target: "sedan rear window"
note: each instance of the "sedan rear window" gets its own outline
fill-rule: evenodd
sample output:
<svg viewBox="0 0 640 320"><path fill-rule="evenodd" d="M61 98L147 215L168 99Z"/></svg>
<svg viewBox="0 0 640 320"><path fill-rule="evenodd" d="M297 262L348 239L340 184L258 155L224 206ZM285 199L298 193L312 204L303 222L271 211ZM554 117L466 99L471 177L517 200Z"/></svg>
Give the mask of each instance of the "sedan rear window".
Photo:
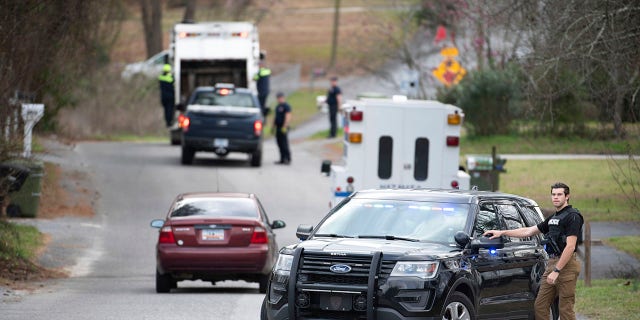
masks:
<svg viewBox="0 0 640 320"><path fill-rule="evenodd" d="M254 201L250 199L239 199L235 198L231 199L227 198L196 198L194 199L187 199L180 201L175 205L171 214L171 217L182 217L200 215L211 217L243 217L254 218L258 217L258 210Z"/></svg>

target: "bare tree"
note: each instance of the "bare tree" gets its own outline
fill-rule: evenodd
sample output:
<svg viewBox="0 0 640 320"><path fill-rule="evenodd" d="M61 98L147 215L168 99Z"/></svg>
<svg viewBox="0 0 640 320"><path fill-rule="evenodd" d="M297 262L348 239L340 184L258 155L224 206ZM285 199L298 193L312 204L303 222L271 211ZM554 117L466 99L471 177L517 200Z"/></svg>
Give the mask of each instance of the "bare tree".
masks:
<svg viewBox="0 0 640 320"><path fill-rule="evenodd" d="M148 58L163 50L162 23L162 0L139 0L141 11L142 21L144 33L145 44Z"/></svg>
<svg viewBox="0 0 640 320"><path fill-rule="evenodd" d="M195 18L196 0L185 0L185 11L183 17L183 22L188 22L192 21L195 22Z"/></svg>

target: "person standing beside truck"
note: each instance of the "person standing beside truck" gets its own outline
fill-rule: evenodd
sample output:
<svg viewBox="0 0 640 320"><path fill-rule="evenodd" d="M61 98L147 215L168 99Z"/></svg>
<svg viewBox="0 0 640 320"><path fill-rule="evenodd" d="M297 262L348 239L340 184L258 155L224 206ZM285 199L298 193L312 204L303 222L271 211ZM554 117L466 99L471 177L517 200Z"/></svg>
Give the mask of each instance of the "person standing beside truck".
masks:
<svg viewBox="0 0 640 320"><path fill-rule="evenodd" d="M276 164L290 164L291 160L291 156L289 147L288 136L287 136L291 119L291 106L286 102L284 93L278 92L276 96L278 103L275 108L274 126L276 139L280 154L280 161L276 162Z"/></svg>
<svg viewBox="0 0 640 320"><path fill-rule="evenodd" d="M264 53L260 53L259 69L257 74L253 77L256 82L258 97L263 116L266 118L269 112L269 108L266 104L270 91L270 80L271 70L265 66L265 60L266 58Z"/></svg>
<svg viewBox="0 0 640 320"><path fill-rule="evenodd" d="M567 320L575 320L576 316L574 311L576 286L581 267L576 258L577 247L581 240L584 220L580 212L568 204L570 196L569 185L559 182L551 185L551 198L556 212L537 225L533 226L509 230L490 230L485 232L483 236L490 236L491 239L503 236L522 238L529 237L543 233L547 239L546 250L549 255L549 259L535 302L535 319L549 319L550 308L556 297L559 296L559 307L560 319Z"/></svg>
<svg viewBox="0 0 640 320"><path fill-rule="evenodd" d="M329 110L330 132L328 138L332 138L336 137L337 131L337 115L339 106L342 104L342 94L341 89L337 85L338 77L331 77L330 82L331 86L328 90L326 100L327 105Z"/></svg>
<svg viewBox="0 0 640 320"><path fill-rule="evenodd" d="M161 100L162 105L164 110L164 116L167 129L172 126L174 115L175 94L174 93L174 80L171 71L171 65L165 63L163 66L163 70L161 75L158 78L160 86Z"/></svg>

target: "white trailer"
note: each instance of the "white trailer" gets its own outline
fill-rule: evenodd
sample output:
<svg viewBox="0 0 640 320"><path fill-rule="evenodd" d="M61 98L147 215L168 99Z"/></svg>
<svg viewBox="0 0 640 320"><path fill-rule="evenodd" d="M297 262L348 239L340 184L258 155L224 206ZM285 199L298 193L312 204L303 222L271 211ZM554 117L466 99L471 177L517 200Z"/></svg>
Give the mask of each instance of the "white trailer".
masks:
<svg viewBox="0 0 640 320"><path fill-rule="evenodd" d="M367 98L345 102L342 108L344 130L343 147L343 165L333 165L327 160L323 162L322 172L330 176L332 180L330 207L334 206L354 191L375 188L427 188L470 189L470 176L460 168L459 159L460 149L459 145L461 129L464 116L461 108L436 101L420 100L408 100L404 97L394 97L394 99L373 99Z"/></svg>
<svg viewBox="0 0 640 320"><path fill-rule="evenodd" d="M260 52L258 31L256 26L249 22L204 22L202 23L181 23L174 26L172 34L171 48L175 90L176 104L184 102L195 88L199 86L213 86L217 83L231 83L237 87L248 88L255 92L256 86L253 77L257 72Z"/></svg>

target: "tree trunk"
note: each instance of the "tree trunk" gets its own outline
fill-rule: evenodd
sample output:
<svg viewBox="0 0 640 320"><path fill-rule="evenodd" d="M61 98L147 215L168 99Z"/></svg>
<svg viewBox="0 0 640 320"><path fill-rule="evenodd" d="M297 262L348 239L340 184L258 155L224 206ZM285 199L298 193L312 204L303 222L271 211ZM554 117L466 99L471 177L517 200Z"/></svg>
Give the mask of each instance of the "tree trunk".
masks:
<svg viewBox="0 0 640 320"><path fill-rule="evenodd" d="M162 0L139 0L141 8L141 12L143 27L145 42L147 53L147 57L150 57L163 50L163 38L161 21L162 21Z"/></svg>
<svg viewBox="0 0 640 320"><path fill-rule="evenodd" d="M194 0L186 0L185 3L185 10L182 22L186 23L189 22L195 22L195 9L196 1Z"/></svg>

